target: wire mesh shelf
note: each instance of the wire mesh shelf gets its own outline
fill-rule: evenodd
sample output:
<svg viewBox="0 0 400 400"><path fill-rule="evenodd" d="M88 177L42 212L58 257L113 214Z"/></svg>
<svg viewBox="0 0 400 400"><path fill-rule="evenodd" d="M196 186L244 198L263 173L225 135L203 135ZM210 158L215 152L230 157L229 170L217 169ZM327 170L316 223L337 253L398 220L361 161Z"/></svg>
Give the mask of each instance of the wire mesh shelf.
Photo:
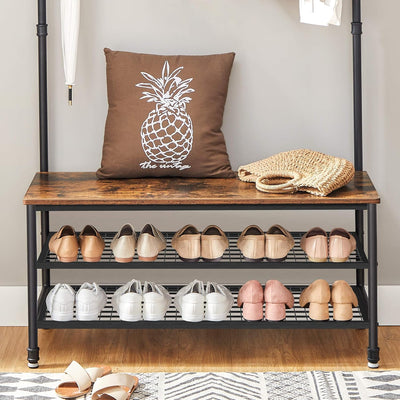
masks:
<svg viewBox="0 0 400 400"><path fill-rule="evenodd" d="M192 328L246 328L250 329L255 328L267 329L272 328L324 328L328 329L337 328L367 328L368 315L365 291L356 285L352 287L359 301L359 305L353 308L353 320L344 322L333 320L333 308L329 304L329 321L313 321L308 316L308 309L300 306L299 299L301 292L306 286L287 286L293 294L295 300L294 308L286 310L286 320L277 322L264 320L252 322L244 320L242 314L242 309L237 306L237 297L241 285L226 285L235 298L234 304L225 320L217 322L205 321L194 323L184 321L175 307L173 300L162 321L148 321L126 322L119 319L118 312L113 307L111 301L112 296L119 286L103 286L107 296L107 303L96 321L79 321L75 319L67 322L61 322L53 321L45 305L45 297L50 289L43 293L42 300L39 305L39 315L38 328L126 328L130 329L157 328L177 328L181 329ZM173 299L182 285L164 285ZM80 287L76 286L73 288L77 291Z"/></svg>
<svg viewBox="0 0 400 400"><path fill-rule="evenodd" d="M307 256L300 246L300 240L304 232L291 232L295 241L295 245L288 255L286 260L278 262L271 262L266 260L254 262L246 260L236 245L240 232L226 232L229 242L229 247L224 253L222 259L217 262L207 262L200 260L197 262L186 262L181 260L176 251L171 247L172 232L168 232L164 233L167 243L166 249L160 252L156 260L152 262L145 262L138 259L138 255L135 254L133 261L128 263L117 263L114 258L110 245L111 241L116 232L106 232L101 234L105 241L105 247L100 262L88 263L84 261L79 251L77 262L65 263L59 262L55 254L49 252L48 243L44 246L37 263L37 268L89 269L110 268L112 263L114 268L124 269L141 268L146 269L165 268L167 263L169 268L178 269L197 268L204 269L267 268L302 268L313 269L311 268L359 269L368 268L368 261L361 246L357 241L357 249L350 256L348 261L339 263L328 262L324 263L315 263L308 260Z"/></svg>

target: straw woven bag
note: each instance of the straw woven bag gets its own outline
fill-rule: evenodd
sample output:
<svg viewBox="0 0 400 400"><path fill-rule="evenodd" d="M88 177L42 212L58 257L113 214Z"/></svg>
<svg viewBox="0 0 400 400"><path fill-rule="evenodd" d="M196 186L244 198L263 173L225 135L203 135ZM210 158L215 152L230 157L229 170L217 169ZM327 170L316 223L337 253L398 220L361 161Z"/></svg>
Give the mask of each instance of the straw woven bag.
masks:
<svg viewBox="0 0 400 400"><path fill-rule="evenodd" d="M270 193L293 193L297 191L303 191L320 196L326 196L335 190L349 183L354 176L354 166L350 161L340 158L309 150L303 149L280 153L265 159L243 166L239 167L238 174L240 180L247 182L255 182L258 190Z"/></svg>

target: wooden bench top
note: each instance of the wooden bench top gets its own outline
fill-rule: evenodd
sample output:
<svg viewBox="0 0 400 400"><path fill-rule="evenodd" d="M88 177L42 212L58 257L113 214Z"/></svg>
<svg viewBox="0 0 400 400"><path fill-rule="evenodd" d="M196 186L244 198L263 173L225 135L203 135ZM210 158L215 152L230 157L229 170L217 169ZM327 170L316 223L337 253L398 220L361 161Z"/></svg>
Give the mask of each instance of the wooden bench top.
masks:
<svg viewBox="0 0 400 400"><path fill-rule="evenodd" d="M173 205L256 205L279 204L357 204L380 203L379 196L366 172L356 172L355 178L346 186L332 193L326 197L319 197L305 193L285 194L267 194L256 190L254 183L244 183L235 178L223 179L161 178L110 180L98 180L94 172L50 172L36 174L24 197L24 205Z"/></svg>

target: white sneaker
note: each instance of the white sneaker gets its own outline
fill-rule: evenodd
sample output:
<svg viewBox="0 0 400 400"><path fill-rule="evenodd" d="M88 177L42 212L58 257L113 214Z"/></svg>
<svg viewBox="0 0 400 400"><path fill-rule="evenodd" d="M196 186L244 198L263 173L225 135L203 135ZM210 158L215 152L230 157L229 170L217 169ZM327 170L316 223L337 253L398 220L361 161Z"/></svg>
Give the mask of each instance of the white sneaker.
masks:
<svg viewBox="0 0 400 400"><path fill-rule="evenodd" d="M121 320L131 322L138 321L142 319L142 293L141 282L134 279L117 289L112 298L112 304L114 308L118 313Z"/></svg>
<svg viewBox="0 0 400 400"><path fill-rule="evenodd" d="M58 283L53 289L51 289L46 298L46 304L51 316L54 321L69 321L73 319L75 296L75 291L70 285L66 284L62 284Z"/></svg>
<svg viewBox="0 0 400 400"><path fill-rule="evenodd" d="M167 290L161 285L146 281L144 284L143 293L143 319L149 321L155 321L162 320L171 303L171 298Z"/></svg>
<svg viewBox="0 0 400 400"><path fill-rule="evenodd" d="M206 291L206 304L205 319L211 321L218 321L225 320L234 302L234 298L230 291L224 286L213 282L207 282Z"/></svg>
<svg viewBox="0 0 400 400"><path fill-rule="evenodd" d="M85 282L78 291L76 295L76 319L85 321L92 320L96 320L102 310L105 306L107 302L107 297L105 291L95 283L91 284L87 282Z"/></svg>
<svg viewBox="0 0 400 400"><path fill-rule="evenodd" d="M189 322L199 322L203 320L204 316L204 303L205 299L204 286L203 282L195 280L179 290L175 298L175 306L182 316L182 319Z"/></svg>

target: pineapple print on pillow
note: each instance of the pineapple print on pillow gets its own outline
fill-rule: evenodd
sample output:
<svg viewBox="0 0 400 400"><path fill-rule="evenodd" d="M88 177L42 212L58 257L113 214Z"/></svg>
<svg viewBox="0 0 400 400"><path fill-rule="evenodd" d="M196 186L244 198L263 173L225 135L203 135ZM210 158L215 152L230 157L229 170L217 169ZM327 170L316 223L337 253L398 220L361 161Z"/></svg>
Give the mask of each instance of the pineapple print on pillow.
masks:
<svg viewBox="0 0 400 400"><path fill-rule="evenodd" d="M181 164L188 156L192 149L193 141L193 126L191 118L186 109L187 104L193 99L188 94L196 91L188 86L194 78L183 79L178 76L184 67L179 67L170 73L169 61L165 61L162 71L161 77L157 78L146 72L141 72L142 75L148 82L136 84L136 86L144 89L143 96L139 99L147 99L147 102L155 102L155 108L148 115L141 127L141 141L142 147L147 157L150 161L140 163L141 168L175 168L179 170L190 168L190 165Z"/></svg>

